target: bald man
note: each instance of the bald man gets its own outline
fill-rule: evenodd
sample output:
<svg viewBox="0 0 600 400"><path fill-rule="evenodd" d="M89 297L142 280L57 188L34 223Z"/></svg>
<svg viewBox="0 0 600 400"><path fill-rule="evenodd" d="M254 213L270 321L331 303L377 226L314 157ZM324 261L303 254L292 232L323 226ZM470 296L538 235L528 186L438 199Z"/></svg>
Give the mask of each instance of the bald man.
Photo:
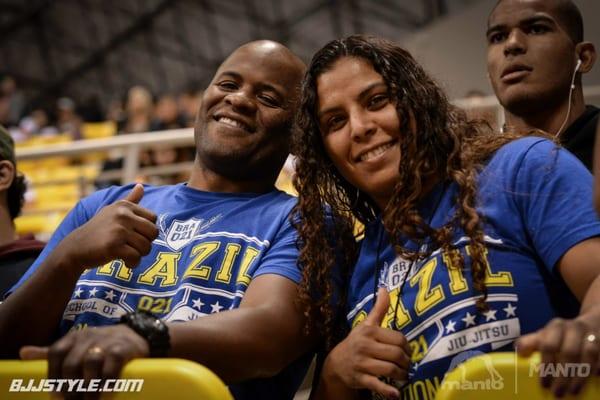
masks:
<svg viewBox="0 0 600 400"><path fill-rule="evenodd" d="M296 200L274 188L274 182L287 156L292 124L304 63L283 45L267 40L242 45L223 62L203 95L195 130L196 158L190 180L185 184L157 187L134 185L104 189L81 201L64 220L31 270L13 289L0 310L0 340L5 357L15 357L22 345L22 358L48 357L50 378L116 378L126 361L140 357L175 357L191 359L207 366L228 383L236 399L292 398L305 373L315 339L304 334L305 319L294 303L301 272L297 266L296 234L288 218ZM105 326L98 329L81 329L93 326Z"/></svg>
<svg viewBox="0 0 600 400"><path fill-rule="evenodd" d="M571 0L499 0L489 16L487 34L487 64L489 77L495 93L504 109L506 126L519 131L542 130L559 138L561 143L576 156L591 170L596 127L600 109L585 105L582 88L582 75L590 71L596 61L596 50L592 43L584 40L583 21L579 10Z"/></svg>

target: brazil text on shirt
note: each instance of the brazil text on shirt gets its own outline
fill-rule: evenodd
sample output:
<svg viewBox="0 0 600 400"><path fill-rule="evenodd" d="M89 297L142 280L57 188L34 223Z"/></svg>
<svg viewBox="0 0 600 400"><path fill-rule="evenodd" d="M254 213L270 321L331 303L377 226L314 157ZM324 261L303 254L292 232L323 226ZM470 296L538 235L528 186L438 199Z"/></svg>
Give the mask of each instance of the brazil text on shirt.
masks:
<svg viewBox="0 0 600 400"><path fill-rule="evenodd" d="M122 260L114 260L104 265L86 269L79 279L63 316L62 333L69 329L113 323L124 313L136 310L148 310L168 321L187 321L209 314L237 307L247 287L253 278L264 273L276 273L299 283L300 273L296 265L295 232L287 219L295 200L280 192L273 192L263 195L240 194L236 195L203 192L191 189L184 185L160 188L147 187L141 205L157 214L158 238L154 240L151 252L143 258L137 268L131 269L125 266ZM126 195L132 186L128 186L98 192L79 203L61 225L44 252L28 273L32 272L64 236L88 220L102 207Z"/></svg>
<svg viewBox="0 0 600 400"><path fill-rule="evenodd" d="M379 239L384 236L380 222L368 226L350 285L347 320L353 326L361 322L372 308L377 277L373 265L379 252L381 282L390 294L390 309L382 322L383 326L401 330L406 336L412 350L408 384L402 388L403 399L433 399L446 373L470 354L511 349L513 341L521 335L540 329L554 317L565 312L572 316L577 312L578 304L554 270L557 261L573 246L585 239L600 235L600 223L592 207L592 177L583 165L566 151L557 149L551 142L537 138L526 138L510 143L499 150L480 174L478 212L484 216L485 278L488 289L487 310L479 313L474 304L480 295L473 287L470 269L470 242L461 231L455 233L453 250L461 253L466 263L463 270L454 265L455 254L434 250L426 259L410 268L410 262L397 256L385 238L382 246ZM454 212L456 186L438 187L425 202L434 203L431 199L442 193L440 205L431 209L433 226L441 226ZM568 310L557 306L556 299L570 306ZM398 293L406 277L406 281L399 299Z"/></svg>

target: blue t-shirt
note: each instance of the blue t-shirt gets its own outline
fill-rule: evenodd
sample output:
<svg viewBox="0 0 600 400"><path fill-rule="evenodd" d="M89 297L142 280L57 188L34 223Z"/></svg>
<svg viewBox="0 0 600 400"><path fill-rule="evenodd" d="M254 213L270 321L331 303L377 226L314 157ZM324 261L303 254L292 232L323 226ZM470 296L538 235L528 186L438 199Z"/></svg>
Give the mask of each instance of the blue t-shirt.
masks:
<svg viewBox="0 0 600 400"><path fill-rule="evenodd" d="M478 212L483 217L487 264L488 312L478 313L475 303L480 294L472 287L469 252L469 241L462 231L455 232L453 243L465 258L465 269L451 268L452 258L439 249L430 249L432 254L423 261L413 263L396 256L379 221L368 226L350 286L347 320L352 327L361 322L371 310L376 287L386 287L390 295L390 308L382 323L386 327L401 330L406 336L412 350L408 384L401 389L404 399L433 399L446 373L467 358L479 353L512 349L513 340L524 334L540 329L557 315L575 316L580 306L555 269L558 260L572 247L583 240L600 235L600 223L592 205L592 176L574 156L545 139L529 137L513 141L498 150L478 176ZM425 220L435 227L444 225L454 215L457 188L455 184L445 186L440 184L427 197L420 206ZM405 243L407 247L414 249L415 244ZM397 296L404 280L402 295Z"/></svg>
<svg viewBox="0 0 600 400"><path fill-rule="evenodd" d="M251 280L261 274L279 274L299 284L302 276L297 266L296 230L290 225L289 214L297 199L279 191L274 191L264 194L234 194L203 192L182 184L172 186L146 187L140 205L154 212L157 216L158 237L153 241L151 252L141 259L139 266L133 269L126 268L121 260L115 260L105 265L87 269L79 278L60 325L61 336L71 329L113 324L118 322L122 314L136 310L147 310L167 321L191 321L206 315L238 307ZM134 186L130 185L98 191L79 202L61 224L38 259L9 293L13 291L27 279L65 236L89 220L103 207L125 197ZM307 355L293 363L276 377L245 382L230 388L236 399L273 398L292 398L306 371L311 357Z"/></svg>

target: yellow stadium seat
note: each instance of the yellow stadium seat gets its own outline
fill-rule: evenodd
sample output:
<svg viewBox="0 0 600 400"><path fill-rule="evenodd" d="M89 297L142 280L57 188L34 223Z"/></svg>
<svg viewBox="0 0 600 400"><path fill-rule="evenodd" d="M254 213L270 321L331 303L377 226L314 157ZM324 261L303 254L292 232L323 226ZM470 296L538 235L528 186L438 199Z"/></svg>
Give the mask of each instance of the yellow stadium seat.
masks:
<svg viewBox="0 0 600 400"><path fill-rule="evenodd" d="M94 139L110 137L115 135L117 130L116 124L112 121L103 121L105 122L84 123L82 126L82 135L83 139Z"/></svg>
<svg viewBox="0 0 600 400"><path fill-rule="evenodd" d="M114 392L109 396L102 396L101 399L130 400L176 399L181 400L232 400L233 398L225 385L215 374L205 367L192 361L180 359L136 359L126 365L121 375L120 379L143 379L141 390L136 392ZM7 360L9 361L0 361L0 388L2 388L2 399L34 400L51 398L50 393L18 392L10 391L11 386L14 391L19 383L26 387L31 378L33 386L39 385L41 379L46 378L47 372L47 364L45 360L33 361ZM130 387L136 387L137 383L130 382ZM14 379L20 379L23 381L15 383Z"/></svg>
<svg viewBox="0 0 600 400"><path fill-rule="evenodd" d="M21 235L30 234L38 235L39 234L45 234L48 236L54 232L68 212L53 212L48 214L40 214L22 215L15 219L15 223L17 234Z"/></svg>
<svg viewBox="0 0 600 400"><path fill-rule="evenodd" d="M116 123L112 121L102 121L104 122L84 123L82 126L82 139L95 139L108 138L116 135L117 131ZM100 163L108 158L107 153L103 151L101 152L92 152L81 155L80 158L83 163Z"/></svg>
<svg viewBox="0 0 600 400"><path fill-rule="evenodd" d="M556 367L550 365L544 366L540 364L540 353L535 354L530 358L522 358L511 352L498 352L479 355L469 359L458 366L446 375L436 395L436 400L490 400L523 399L532 400L555 399L552 392L542 387L540 383L540 372L552 374L569 372L575 374L579 373L583 374L588 373L594 374L594 370L572 366L568 369ZM566 399L595 400L600 399L600 378L593 376L588 378L585 388L577 397L567 395Z"/></svg>

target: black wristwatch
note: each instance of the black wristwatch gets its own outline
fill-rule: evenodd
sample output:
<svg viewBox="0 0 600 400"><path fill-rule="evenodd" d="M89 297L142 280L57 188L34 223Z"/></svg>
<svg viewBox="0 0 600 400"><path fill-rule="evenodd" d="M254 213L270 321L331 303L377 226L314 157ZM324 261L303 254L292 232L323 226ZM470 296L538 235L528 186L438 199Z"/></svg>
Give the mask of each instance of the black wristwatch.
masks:
<svg viewBox="0 0 600 400"><path fill-rule="evenodd" d="M146 339L149 345L150 353L150 357L165 357L170 349L170 339L167 325L161 320L148 311L135 311L122 316L120 321L128 326L141 336Z"/></svg>

